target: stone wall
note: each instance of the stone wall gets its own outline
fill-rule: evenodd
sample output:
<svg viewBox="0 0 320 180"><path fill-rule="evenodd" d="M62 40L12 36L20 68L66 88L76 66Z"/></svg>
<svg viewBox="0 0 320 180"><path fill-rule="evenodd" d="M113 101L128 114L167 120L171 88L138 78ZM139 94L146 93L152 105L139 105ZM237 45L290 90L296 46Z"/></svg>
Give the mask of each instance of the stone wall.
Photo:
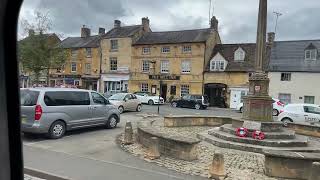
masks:
<svg viewBox="0 0 320 180"><path fill-rule="evenodd" d="M298 134L307 135L309 136L320 137L320 128L319 126L303 124L289 123L288 124L288 128L292 129L293 130Z"/></svg>
<svg viewBox="0 0 320 180"><path fill-rule="evenodd" d="M281 151L264 151L265 157L265 174L272 177L296 179L307 179L309 175L311 172L312 163L318 161L320 161L320 153L308 153Z"/></svg>
<svg viewBox="0 0 320 180"><path fill-rule="evenodd" d="M164 119L164 126L167 127L177 127L196 126L220 126L224 124L231 124L232 122L232 118L227 117L211 116L191 115L182 116L178 116L174 115L176 116L165 116Z"/></svg>
<svg viewBox="0 0 320 180"><path fill-rule="evenodd" d="M162 133L156 129L151 126L151 122L147 120L143 120L143 121L138 122L138 140L143 146L147 147L147 148L151 146L151 137L157 137L159 140L159 150L160 154L161 154L173 157L179 159L187 160L189 161L197 159L197 150L198 144L200 141L198 139L187 137L172 135Z"/></svg>

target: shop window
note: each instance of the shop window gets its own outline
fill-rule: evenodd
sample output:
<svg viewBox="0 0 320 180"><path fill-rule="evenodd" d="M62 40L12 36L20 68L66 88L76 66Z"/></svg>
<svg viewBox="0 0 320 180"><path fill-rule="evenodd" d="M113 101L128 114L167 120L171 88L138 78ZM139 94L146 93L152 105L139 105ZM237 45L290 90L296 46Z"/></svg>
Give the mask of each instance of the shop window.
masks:
<svg viewBox="0 0 320 180"><path fill-rule="evenodd" d="M149 91L148 86L148 84L144 83L142 83L141 86L141 92L148 92Z"/></svg>

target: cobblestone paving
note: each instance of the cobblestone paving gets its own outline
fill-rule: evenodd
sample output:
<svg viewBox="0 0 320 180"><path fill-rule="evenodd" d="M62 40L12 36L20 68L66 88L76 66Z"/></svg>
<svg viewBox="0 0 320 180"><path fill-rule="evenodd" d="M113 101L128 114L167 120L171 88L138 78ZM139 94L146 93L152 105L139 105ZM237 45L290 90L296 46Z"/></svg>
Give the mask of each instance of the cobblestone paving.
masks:
<svg viewBox="0 0 320 180"><path fill-rule="evenodd" d="M24 176L24 180L44 180L46 179L42 179L38 178L28 175L25 174Z"/></svg>
<svg viewBox="0 0 320 180"><path fill-rule="evenodd" d="M215 152L218 151L224 154L226 171L227 175L225 180L276 180L273 178L271 178L264 175L264 156L260 154L229 149L220 148L213 145L205 142L200 142L198 150L198 160L190 162L189 161L179 160L164 156L162 156L158 159L154 160L145 159L146 161L155 163L159 165L182 173L201 176L204 177L208 177L209 164L210 166L212 159ZM205 130L210 129L210 127L189 127L171 128L167 128L163 127L161 120L158 120L153 123L153 126L159 129L164 132L174 134L192 137L196 137L196 134ZM143 159L146 149L136 142L135 144L129 145L120 145L124 150ZM118 138L123 138L123 135Z"/></svg>

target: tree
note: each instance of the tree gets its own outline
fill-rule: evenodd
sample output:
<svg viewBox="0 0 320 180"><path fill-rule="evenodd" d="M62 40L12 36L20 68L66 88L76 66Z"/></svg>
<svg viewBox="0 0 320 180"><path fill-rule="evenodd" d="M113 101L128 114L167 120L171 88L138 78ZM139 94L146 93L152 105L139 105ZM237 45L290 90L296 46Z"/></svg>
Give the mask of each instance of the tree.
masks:
<svg viewBox="0 0 320 180"><path fill-rule="evenodd" d="M35 82L37 86L39 82L39 78L41 74L46 74L47 79L47 83L49 86L49 73L50 69L56 68L60 68L64 63L66 59L66 54L65 50L59 47L60 40L56 34L46 34L46 32L50 30L52 25L49 13L35 12L35 20L33 24L31 24L26 20L22 20L21 23L25 32L28 32L29 36L18 42L18 57L24 69L32 73L35 77Z"/></svg>

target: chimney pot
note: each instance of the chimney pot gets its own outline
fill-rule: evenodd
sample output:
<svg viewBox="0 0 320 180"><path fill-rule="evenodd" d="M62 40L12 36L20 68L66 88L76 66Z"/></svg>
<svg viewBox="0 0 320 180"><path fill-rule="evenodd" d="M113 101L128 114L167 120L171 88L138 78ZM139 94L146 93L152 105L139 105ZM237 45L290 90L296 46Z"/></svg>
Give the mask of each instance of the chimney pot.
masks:
<svg viewBox="0 0 320 180"><path fill-rule="evenodd" d="M144 32L149 32L150 30L150 22L148 18L149 17L143 17L142 19L142 23Z"/></svg>
<svg viewBox="0 0 320 180"><path fill-rule="evenodd" d="M84 25L83 26L81 29L81 37L84 38L91 36L90 35L90 29L88 28Z"/></svg>
<svg viewBox="0 0 320 180"><path fill-rule="evenodd" d="M211 19L210 24L210 28L211 28L218 31L218 21L214 15Z"/></svg>
<svg viewBox="0 0 320 180"><path fill-rule="evenodd" d="M114 20L114 28L118 28L121 27L121 21L119 20Z"/></svg>
<svg viewBox="0 0 320 180"><path fill-rule="evenodd" d="M99 27L99 33L97 34L102 35L106 34L105 33L105 28L103 28Z"/></svg>

